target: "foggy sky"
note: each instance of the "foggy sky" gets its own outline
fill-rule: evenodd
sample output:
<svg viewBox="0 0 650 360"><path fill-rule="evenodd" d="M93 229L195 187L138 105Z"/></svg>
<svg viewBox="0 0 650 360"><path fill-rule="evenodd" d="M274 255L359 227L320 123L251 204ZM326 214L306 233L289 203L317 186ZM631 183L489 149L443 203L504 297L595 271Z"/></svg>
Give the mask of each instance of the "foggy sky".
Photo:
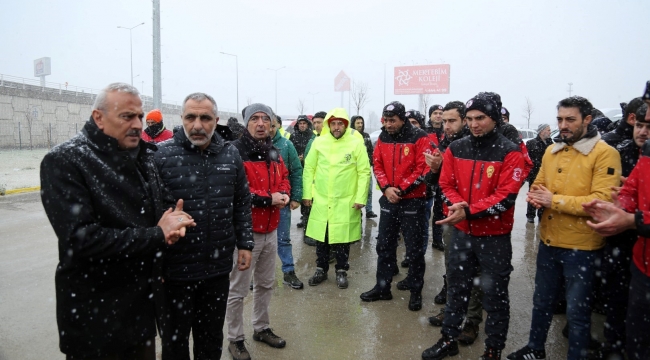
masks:
<svg viewBox="0 0 650 360"><path fill-rule="evenodd" d="M386 70L385 101L399 100L409 108L417 108L417 95L393 95L393 66L450 63L450 94L430 96L430 103L443 104L452 100L466 101L480 91L494 91L500 93L514 125L525 125L522 110L527 96L534 106L532 125L555 122L555 103L568 95L568 82L573 83L573 93L589 98L596 107L610 108L641 94L646 80L650 79L650 46L646 30L650 13L650 0L604 0L473 1L451 0L373 1L369 0L181 1L161 0L163 100L181 103L184 96L197 90L213 95L222 110L234 110L236 106L235 59L218 52L237 54L239 62L239 108L244 107L248 99L275 107L275 72L266 69L287 66L278 72L278 114L296 115L298 99L304 99L308 113L313 113L312 100L317 111L340 106L341 95L334 92L334 78L342 69L354 80L368 83L370 100L361 113L367 116L372 111L379 114L384 103L384 66ZM0 74L33 78L33 60L48 55L52 60L52 74L46 80L98 89L114 81L130 82L129 32L116 26L130 27L142 22L146 24L133 30L134 85L148 95L152 95L152 2L143 0L83 1L4 0L0 17Z"/></svg>

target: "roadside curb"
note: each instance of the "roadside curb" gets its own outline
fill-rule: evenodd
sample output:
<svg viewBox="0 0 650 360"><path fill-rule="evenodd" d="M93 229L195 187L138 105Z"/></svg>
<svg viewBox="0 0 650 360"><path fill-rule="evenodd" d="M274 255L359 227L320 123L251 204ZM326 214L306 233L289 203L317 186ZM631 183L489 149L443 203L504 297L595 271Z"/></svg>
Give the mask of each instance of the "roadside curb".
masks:
<svg viewBox="0 0 650 360"><path fill-rule="evenodd" d="M40 190L40 186L37 186L33 187L28 187L24 188L12 189L4 191L0 191L0 196L16 194L23 193L31 192Z"/></svg>

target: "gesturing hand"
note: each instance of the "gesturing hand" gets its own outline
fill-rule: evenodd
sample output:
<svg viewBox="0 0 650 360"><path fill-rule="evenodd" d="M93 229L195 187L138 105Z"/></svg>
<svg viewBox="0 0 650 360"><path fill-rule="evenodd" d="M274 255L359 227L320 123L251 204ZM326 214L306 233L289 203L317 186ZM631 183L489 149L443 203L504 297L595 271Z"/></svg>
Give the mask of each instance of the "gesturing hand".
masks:
<svg viewBox="0 0 650 360"><path fill-rule="evenodd" d="M183 200L179 199L174 210L170 208L166 211L163 214L157 225L162 229L165 236L165 242L170 245L174 244L180 237L184 237L186 232L186 227L194 227L196 224L190 215L182 211L183 207Z"/></svg>
<svg viewBox="0 0 650 360"><path fill-rule="evenodd" d="M454 225L466 219L466 214L464 209L470 206L464 201L454 204L448 208L448 216L444 219L436 222L437 225L446 225L444 224Z"/></svg>

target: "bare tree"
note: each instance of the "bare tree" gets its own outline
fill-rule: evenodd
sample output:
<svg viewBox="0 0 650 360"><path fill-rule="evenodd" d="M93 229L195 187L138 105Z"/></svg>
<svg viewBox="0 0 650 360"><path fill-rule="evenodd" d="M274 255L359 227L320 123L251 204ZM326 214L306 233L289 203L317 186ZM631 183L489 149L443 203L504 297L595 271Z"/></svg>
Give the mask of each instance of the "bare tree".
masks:
<svg viewBox="0 0 650 360"><path fill-rule="evenodd" d="M534 111L534 108L531 101L527 96L526 99L526 104L522 107L523 113L523 117L526 119L527 123L527 128L530 128L530 122L532 115Z"/></svg>
<svg viewBox="0 0 650 360"><path fill-rule="evenodd" d="M352 84L352 88L350 94L356 109L356 115L359 115L360 111L366 104L369 100L368 93L368 88L367 83L354 81Z"/></svg>
<svg viewBox="0 0 650 360"><path fill-rule="evenodd" d="M25 113L29 137L29 147L31 151L33 149L33 145L32 134L34 117L29 110Z"/></svg>
<svg viewBox="0 0 650 360"><path fill-rule="evenodd" d="M253 98L251 97L247 97L247 106L252 104L253 102Z"/></svg>
<svg viewBox="0 0 650 360"><path fill-rule="evenodd" d="M299 115L303 115L305 110L305 103L304 99L298 99L297 107L298 113Z"/></svg>
<svg viewBox="0 0 650 360"><path fill-rule="evenodd" d="M431 99L429 94L421 94L420 97L422 108L422 114L427 114L428 109L430 100Z"/></svg>

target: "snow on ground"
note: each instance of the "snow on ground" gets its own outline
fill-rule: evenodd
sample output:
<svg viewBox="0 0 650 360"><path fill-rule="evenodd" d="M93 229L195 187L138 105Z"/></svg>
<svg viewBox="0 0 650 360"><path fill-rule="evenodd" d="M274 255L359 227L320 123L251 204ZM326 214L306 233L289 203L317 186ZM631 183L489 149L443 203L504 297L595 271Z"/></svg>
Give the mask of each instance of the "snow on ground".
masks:
<svg viewBox="0 0 650 360"><path fill-rule="evenodd" d="M4 188L8 190L27 187L40 186L40 165L41 161L49 149L18 150L6 149L0 149L0 188Z"/></svg>

